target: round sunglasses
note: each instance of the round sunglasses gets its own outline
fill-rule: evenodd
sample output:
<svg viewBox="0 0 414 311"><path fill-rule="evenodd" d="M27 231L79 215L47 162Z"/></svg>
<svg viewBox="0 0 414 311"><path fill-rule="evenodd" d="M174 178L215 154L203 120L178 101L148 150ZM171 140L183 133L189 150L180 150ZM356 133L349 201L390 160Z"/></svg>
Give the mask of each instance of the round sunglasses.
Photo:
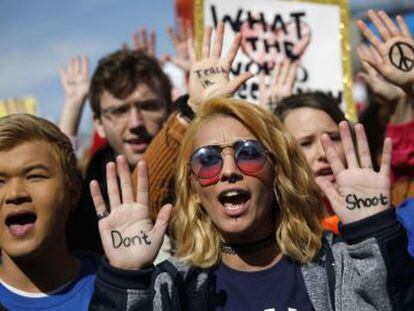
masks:
<svg viewBox="0 0 414 311"><path fill-rule="evenodd" d="M263 166L266 160L266 155L268 152L264 146L258 140L239 140L230 145L207 145L199 148L193 152L190 158L190 164L192 173L196 176L200 185L209 185L218 182L223 165L222 149L230 147L234 150L233 151L234 160L239 170L245 174L253 174L260 170Z"/></svg>

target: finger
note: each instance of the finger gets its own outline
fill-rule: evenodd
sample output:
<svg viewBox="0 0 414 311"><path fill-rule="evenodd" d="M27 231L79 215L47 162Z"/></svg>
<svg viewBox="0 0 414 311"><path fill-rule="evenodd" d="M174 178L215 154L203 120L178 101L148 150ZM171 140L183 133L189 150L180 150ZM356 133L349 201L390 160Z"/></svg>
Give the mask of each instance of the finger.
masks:
<svg viewBox="0 0 414 311"><path fill-rule="evenodd" d="M368 142L364 128L365 127L361 124L356 124L355 127L357 143L360 162L361 162L361 167L364 168L372 168L373 166L370 152Z"/></svg>
<svg viewBox="0 0 414 311"><path fill-rule="evenodd" d="M192 38L194 37L193 32L193 26L190 20L186 20L185 22L186 32L186 38Z"/></svg>
<svg viewBox="0 0 414 311"><path fill-rule="evenodd" d="M64 69L60 67L59 66L58 70L62 86L66 86L67 82L67 75L65 69Z"/></svg>
<svg viewBox="0 0 414 311"><path fill-rule="evenodd" d="M137 203L147 206L148 205L149 197L149 188L148 179L147 166L145 161L143 160L142 160L138 162L137 167L137 192L136 199Z"/></svg>
<svg viewBox="0 0 414 311"><path fill-rule="evenodd" d="M391 163L392 155L391 157L392 151L392 142L391 138L387 137L386 139L385 137L384 143L382 157L380 171L380 173L386 176L388 176L390 175Z"/></svg>
<svg viewBox="0 0 414 311"><path fill-rule="evenodd" d="M74 64L75 60L76 59L72 58L69 63L67 73L67 79L68 81L72 81L73 80L74 72Z"/></svg>
<svg viewBox="0 0 414 311"><path fill-rule="evenodd" d="M174 31L173 27L168 27L167 31L170 38L174 46L177 47L178 43L178 40L174 32Z"/></svg>
<svg viewBox="0 0 414 311"><path fill-rule="evenodd" d="M114 162L109 162L106 166L106 174L108 193L109 201L111 210L119 207L121 204L119 192L118 182L116 172L116 166Z"/></svg>
<svg viewBox="0 0 414 311"><path fill-rule="evenodd" d="M288 71L285 84L286 84L289 89L289 94L292 94L292 91L296 76L298 65L296 62L294 62L290 64L290 66L289 71Z"/></svg>
<svg viewBox="0 0 414 311"><path fill-rule="evenodd" d="M347 167L350 168L355 168L359 167L357 158L349 126L348 122L344 121L342 121L339 125L340 134L342 143L342 147L343 147L347 163Z"/></svg>
<svg viewBox="0 0 414 311"><path fill-rule="evenodd" d="M331 206L336 206L336 202L340 201L340 196L338 192L334 186L330 181L323 177L317 177L315 180L318 185L322 191L328 199L331 204Z"/></svg>
<svg viewBox="0 0 414 311"><path fill-rule="evenodd" d="M129 167L129 165L125 157L126 156L121 155L116 158L118 175L119 175L120 179L121 190L122 202L127 204L130 203L134 202L133 189L132 191L131 173Z"/></svg>
<svg viewBox="0 0 414 311"><path fill-rule="evenodd" d="M142 49L146 51L147 53L148 51L148 43L147 32L145 28L142 28L141 31L141 35Z"/></svg>
<svg viewBox="0 0 414 311"><path fill-rule="evenodd" d="M83 56L82 59L82 75L86 78L88 78L89 74L89 58L87 56Z"/></svg>
<svg viewBox="0 0 414 311"><path fill-rule="evenodd" d="M280 74L282 63L280 62L276 62L274 66L273 73L273 78L272 85L274 86L278 84L280 80Z"/></svg>
<svg viewBox="0 0 414 311"><path fill-rule="evenodd" d="M412 36L410 32L409 28L406 23L403 17L399 15L398 15L396 19L397 19L397 22L401 30L401 33L404 37L409 38L410 38L411 40Z"/></svg>
<svg viewBox="0 0 414 311"><path fill-rule="evenodd" d="M80 65L81 60L79 56L78 55L75 59L75 67L74 71L76 76L79 75L81 68L81 63Z"/></svg>
<svg viewBox="0 0 414 311"><path fill-rule="evenodd" d="M370 58L372 58L375 62L379 64L383 62L383 59L382 59L380 54L379 53L373 46L369 46L367 49L367 53L369 54Z"/></svg>
<svg viewBox="0 0 414 311"><path fill-rule="evenodd" d="M259 104L264 107L267 108L267 93L267 89L265 81L265 74L262 70L259 75Z"/></svg>
<svg viewBox="0 0 414 311"><path fill-rule="evenodd" d="M242 74L241 74L234 79L228 83L226 90L229 95L233 95L240 87L243 84L249 79L253 77L253 74L250 72L246 72Z"/></svg>
<svg viewBox="0 0 414 311"><path fill-rule="evenodd" d="M233 40L232 44L225 58L224 58L226 65L230 68L236 56L239 49L242 37L243 36L239 33L237 33Z"/></svg>
<svg viewBox="0 0 414 311"><path fill-rule="evenodd" d="M151 56L155 57L156 53L156 35L155 31L151 31L150 37L150 41L148 54Z"/></svg>
<svg viewBox="0 0 414 311"><path fill-rule="evenodd" d="M378 73L370 64L364 61L360 63L362 64L362 66L367 73L373 78L377 77Z"/></svg>
<svg viewBox="0 0 414 311"><path fill-rule="evenodd" d="M375 11L371 10L369 10L368 13L368 15L370 19L378 31L378 32L383 40L386 41L391 38L391 34L387 27L385 27L382 21L379 17L379 16Z"/></svg>
<svg viewBox="0 0 414 311"><path fill-rule="evenodd" d="M214 38L213 48L213 52L212 57L215 58L220 58L222 50L223 39L224 33L224 24L221 22L219 22L216 28L215 39Z"/></svg>
<svg viewBox="0 0 414 311"><path fill-rule="evenodd" d="M178 31L177 38L179 41L183 41L183 40L187 39L186 36L186 31L185 26L184 19L180 17L177 22L178 26Z"/></svg>
<svg viewBox="0 0 414 311"><path fill-rule="evenodd" d="M388 30L391 35L391 36L395 36L400 35L400 32L398 28L389 16L385 12L381 10L378 14L382 22Z"/></svg>
<svg viewBox="0 0 414 311"><path fill-rule="evenodd" d="M107 209L99 184L96 180L92 180L89 185L90 187L90 191L94 206L97 214L105 214L108 212Z"/></svg>
<svg viewBox="0 0 414 311"><path fill-rule="evenodd" d="M156 233L158 235L164 235L168 227L169 221L171 217L171 214L173 206L171 204L167 204L162 207L158 213L152 232Z"/></svg>
<svg viewBox="0 0 414 311"><path fill-rule="evenodd" d="M356 74L357 78L361 79L363 81L367 84L371 84L371 80L369 75L367 74L369 73L363 72L361 71Z"/></svg>
<svg viewBox="0 0 414 311"><path fill-rule="evenodd" d="M141 50L142 48L141 40L140 38L140 34L138 31L134 33L133 36L134 50Z"/></svg>
<svg viewBox="0 0 414 311"><path fill-rule="evenodd" d="M321 137L321 142L325 153L329 164L335 176L336 176L340 173L345 169L344 165L338 155L328 134L323 134Z"/></svg>
<svg viewBox="0 0 414 311"><path fill-rule="evenodd" d="M211 57L210 56L210 46L211 42L212 28L211 26L207 26L204 30L203 40L202 47L202 57L203 59Z"/></svg>
<svg viewBox="0 0 414 311"><path fill-rule="evenodd" d="M188 53L191 65L192 63L193 65L196 61L196 54L194 42L193 38L189 38L187 41L187 45Z"/></svg>
<svg viewBox="0 0 414 311"><path fill-rule="evenodd" d="M358 26L364 36L376 49L379 53L381 50L381 48L383 44L369 28L363 21L359 20L357 23Z"/></svg>
<svg viewBox="0 0 414 311"><path fill-rule="evenodd" d="M290 61L287 57L283 60L280 72L279 83L284 84L285 84L286 80L290 65Z"/></svg>

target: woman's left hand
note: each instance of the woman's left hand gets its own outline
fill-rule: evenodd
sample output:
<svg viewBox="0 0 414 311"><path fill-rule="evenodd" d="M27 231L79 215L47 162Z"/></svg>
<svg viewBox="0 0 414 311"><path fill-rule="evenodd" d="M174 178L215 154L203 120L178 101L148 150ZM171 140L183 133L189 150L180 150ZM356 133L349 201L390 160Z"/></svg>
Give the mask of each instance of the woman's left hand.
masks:
<svg viewBox="0 0 414 311"><path fill-rule="evenodd" d="M379 172L375 172L372 166L372 162L365 132L361 123L355 126L357 145L357 151L355 150L348 122L344 121L339 124L342 144L345 153L346 163L342 163L328 135L324 134L321 139L322 144L335 178L336 185L327 180L322 177L318 177L316 181L328 199L335 213L344 224L355 222L376 214L381 212L391 207L390 202L390 173L391 151L392 147L390 138L385 138L381 167Z"/></svg>

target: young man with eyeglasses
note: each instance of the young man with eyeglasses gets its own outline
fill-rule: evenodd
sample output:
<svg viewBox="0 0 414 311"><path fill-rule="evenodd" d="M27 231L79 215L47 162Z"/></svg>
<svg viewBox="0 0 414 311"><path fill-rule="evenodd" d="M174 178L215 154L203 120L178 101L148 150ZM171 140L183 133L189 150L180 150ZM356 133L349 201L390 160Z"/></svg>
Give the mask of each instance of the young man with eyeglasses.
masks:
<svg viewBox="0 0 414 311"><path fill-rule="evenodd" d="M113 161L117 155L122 154L126 157L128 163L132 169L143 156L150 142L159 131L172 110L171 89L171 83L156 59L141 51L118 51L100 60L91 80L89 98L94 118L94 128L100 137L106 139L107 143L92 156L86 170L85 181L96 180L100 183L104 193L104 198L108 200L105 182L105 167L108 162ZM68 228L69 244L72 249L80 249L85 248L100 252L101 248L98 235L96 221L91 200L84 186L85 191L82 196L81 205L71 217Z"/></svg>

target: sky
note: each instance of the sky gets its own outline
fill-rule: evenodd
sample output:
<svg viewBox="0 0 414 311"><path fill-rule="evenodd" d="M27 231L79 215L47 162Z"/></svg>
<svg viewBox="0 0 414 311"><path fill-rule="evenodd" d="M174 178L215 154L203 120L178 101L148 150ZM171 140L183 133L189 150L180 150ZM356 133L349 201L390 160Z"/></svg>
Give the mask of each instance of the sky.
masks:
<svg viewBox="0 0 414 311"><path fill-rule="evenodd" d="M174 23L174 0L72 0L68 1L50 0L23 1L16 0L0 0L0 101L13 97L34 96L38 103L39 115L55 122L59 120L63 99L63 91L60 85L58 70L60 66L66 66L71 57L79 55L89 55L91 72L101 57L120 48L122 42L131 42L132 33L142 27L157 31L157 54L173 53L173 47L167 35L166 28ZM351 10L354 14L373 6L388 8L389 4L402 7L412 4L412 0L350 0ZM87 105L81 124L80 134L85 137L92 132L91 113Z"/></svg>
<svg viewBox="0 0 414 311"><path fill-rule="evenodd" d="M173 48L166 31L167 27L174 24L174 4L172 0L75 0L67 1L45 0L28 1L0 0L0 100L12 97L33 96L37 99L39 115L57 123L59 118L63 100L63 91L61 87L58 72L59 66L66 66L71 57L78 55L86 55L90 57L91 71L95 68L97 61L103 56L120 48L123 42L132 43L132 33L142 27L157 31L157 54L173 53ZM81 125L81 135L92 131L88 106Z"/></svg>

